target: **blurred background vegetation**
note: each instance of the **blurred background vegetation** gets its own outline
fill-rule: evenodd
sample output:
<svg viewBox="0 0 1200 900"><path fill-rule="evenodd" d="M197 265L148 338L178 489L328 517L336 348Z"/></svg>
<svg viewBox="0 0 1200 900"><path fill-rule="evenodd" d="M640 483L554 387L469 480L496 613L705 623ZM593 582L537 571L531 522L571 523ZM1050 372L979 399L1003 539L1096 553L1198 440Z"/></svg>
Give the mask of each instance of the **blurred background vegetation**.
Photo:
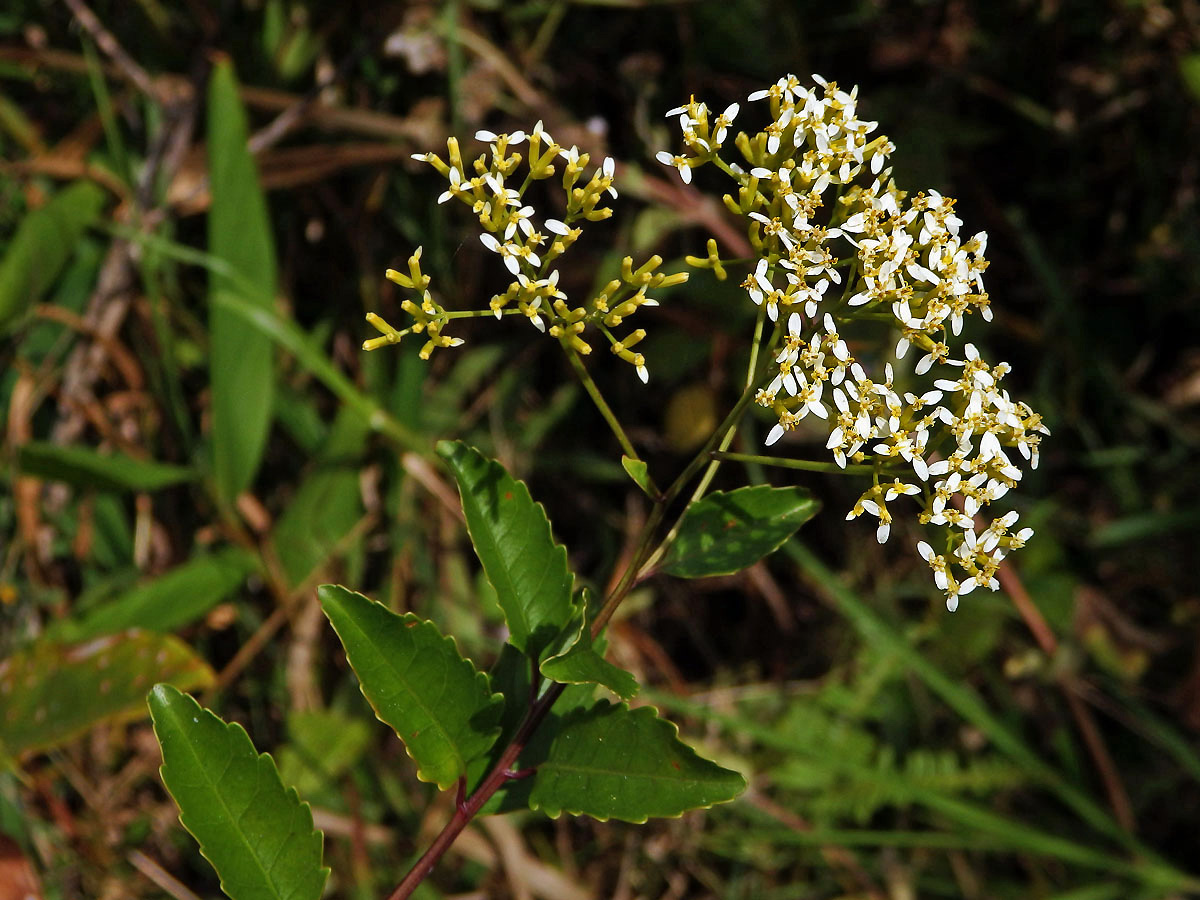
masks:
<svg viewBox="0 0 1200 900"><path fill-rule="evenodd" d="M440 179L408 154L443 148L446 135L528 128L540 118L560 143L616 157L621 194L613 220L591 228L563 277L570 294L602 281L623 256L702 254L705 237L737 238L719 203L652 161L679 136L662 112L694 95L718 109L791 71L860 85L860 110L894 140L900 186L954 195L967 232L987 230L994 326L968 336L1014 369L1005 385L1043 413L1053 433L1017 502L1038 533L995 594L974 593L950 616L901 525L885 547L842 515L859 490L843 479L724 467L726 485L765 478L809 485L827 507L783 553L735 578L647 583L612 630L611 651L704 752L748 774L752 788L732 805L642 827L521 815L485 820L464 835L424 889L425 898L1153 898L1194 894L1200 803L1200 596L1195 575L1200 529L1200 153L1200 5L1194 0L857 0L326 2L311 0L8 1L0 12L0 614L0 751L0 897L215 897L219 889L157 779L158 750L144 715L146 680L171 678L247 729L316 810L337 897L381 897L448 813L367 707L315 602L314 585L333 579L435 620L482 666L496 655L499 623L430 449L437 438L465 438L529 481L579 570L604 586L644 508L611 437L552 342L508 323L463 323L467 346L420 362L416 344L365 356L366 310L404 320L384 272L424 244L423 266L450 307L481 307L504 280L457 204L436 205ZM743 292L702 272L649 315L650 386L616 361L591 366L662 483L680 468L699 428L732 403L753 316ZM235 167L242 141L233 96L243 104L269 215L260 216ZM277 299L257 308L219 300L230 262ZM241 91L208 99L213 66L236 72ZM818 436L799 433L788 452L824 459ZM249 446L214 446L214 426L248 436ZM755 453L766 427L755 420L736 448Z"/></svg>

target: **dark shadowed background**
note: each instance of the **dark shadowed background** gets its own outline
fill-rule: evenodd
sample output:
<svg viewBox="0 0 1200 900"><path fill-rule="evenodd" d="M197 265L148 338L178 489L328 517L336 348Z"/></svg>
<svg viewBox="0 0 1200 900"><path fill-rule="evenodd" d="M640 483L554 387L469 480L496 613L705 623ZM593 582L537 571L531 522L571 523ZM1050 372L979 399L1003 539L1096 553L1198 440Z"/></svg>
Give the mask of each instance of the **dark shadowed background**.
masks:
<svg viewBox="0 0 1200 900"><path fill-rule="evenodd" d="M0 607L0 656L49 647L35 674L51 686L64 647L137 625L182 639L176 649L217 679L197 692L226 719L240 721L317 811L336 898L384 896L448 810L367 708L315 600L314 585L332 579L433 619L483 666L498 650L499 618L461 528L437 494L453 489L429 452L438 438L462 438L501 460L544 503L575 568L602 587L645 508L619 463L620 451L553 343L507 321L456 325L467 346L420 361L417 342L366 356L368 309L401 323L400 295L382 275L424 245L423 266L448 307L479 308L506 283L461 205L435 203L445 183L409 154L444 149L447 135L546 127L560 143L617 159L620 194L612 220L590 228L562 276L568 293L586 291L625 256L663 255L671 272L729 221L703 169L689 189L653 158L679 140L664 112L694 95L716 110L741 100L747 128L763 124L745 96L791 71L859 85L859 112L893 140L898 184L955 196L966 233L987 230L992 326L967 330L988 358L1013 364L1005 387L1040 411L1053 432L1014 503L1038 534L1014 560L1003 592L973 594L950 616L902 525L882 548L866 523L841 521L860 488L842 478L726 466L717 486L761 478L811 487L826 509L800 532L802 545L729 579L650 581L611 630L612 653L704 753L747 774L752 788L729 806L638 827L513 814L467 832L419 896L477 898L1185 897L1200 806L1200 595L1195 574L1200 526L1200 217L1200 5L1193 1L847 2L401 2L9 0L0 11ZM0 747L19 763L0 782L0 900L17 897L6 881L46 898L216 896L217 880L181 827L155 772L160 758L140 700L113 710L76 696L77 723L19 745L0 705ZM228 58L236 71L269 211L278 296L265 452L244 493L227 503L212 473L210 255L206 85L213 62ZM737 284L700 272L645 317L650 385L606 357L591 368L662 483L684 463L698 427L734 401L754 311ZM800 433L786 447L794 456L826 458L819 435ZM766 416L752 420L739 450L759 452ZM386 410L400 430L372 430L370 411ZM252 410L260 381L239 386Z"/></svg>

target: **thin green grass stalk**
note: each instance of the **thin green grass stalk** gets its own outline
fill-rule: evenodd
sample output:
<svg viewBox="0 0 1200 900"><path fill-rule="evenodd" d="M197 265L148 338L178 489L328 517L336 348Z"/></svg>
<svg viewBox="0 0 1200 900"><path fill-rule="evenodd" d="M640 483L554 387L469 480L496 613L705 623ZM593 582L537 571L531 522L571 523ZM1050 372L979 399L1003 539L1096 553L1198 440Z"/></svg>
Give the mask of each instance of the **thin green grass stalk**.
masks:
<svg viewBox="0 0 1200 900"><path fill-rule="evenodd" d="M1164 863L1145 858L1130 860L1033 827L1026 823L1001 816L980 804L962 800L916 784L909 784L903 790L912 803L944 816L969 835L988 835L997 851L1032 853L1119 875L1143 884L1176 890L1200 888L1200 881ZM787 753L795 750L794 744L786 737L757 722L744 717L723 713L669 694L644 689L643 694L657 705L720 724L732 733L748 735L766 747ZM881 773L875 769L831 755L820 762L830 770L857 779L878 779ZM739 810L751 809L747 804L738 804ZM827 839L824 843L844 843L840 840ZM849 842L868 846L868 840Z"/></svg>
<svg viewBox="0 0 1200 900"><path fill-rule="evenodd" d="M636 461L641 459L616 416L588 372L578 354L565 340L561 341L564 353L589 396L618 441L625 455Z"/></svg>
<svg viewBox="0 0 1200 900"><path fill-rule="evenodd" d="M116 173L128 190L131 197L136 194L136 187L129 155L118 126L112 102L103 73L101 64L90 39L84 36L81 41L87 67L89 82L95 97L97 112L100 118L106 141L116 167Z"/></svg>
<svg viewBox="0 0 1200 900"><path fill-rule="evenodd" d="M977 694L945 674L859 598L810 550L794 538L783 547L808 577L858 631L861 637L879 651L895 655L932 691L967 721L982 731L1000 751L1025 768L1033 778L1049 788L1091 828L1109 837L1142 861L1137 864L1139 872L1154 873L1154 881L1166 877L1176 880L1177 885L1200 883L1190 876L1173 868L1157 854L1120 826L1107 811L1043 760L1026 742L991 713Z"/></svg>
<svg viewBox="0 0 1200 900"><path fill-rule="evenodd" d="M320 381L342 402L357 412L373 430L386 436L405 449L433 459L429 440L401 423L369 395L365 394L334 366L328 356L313 344L309 336L294 322L275 313L250 304L234 294L225 294L217 300L239 315L250 325L261 331L290 353L311 374ZM228 276L241 291L253 291L251 287L220 259L158 236L143 234L124 227L115 227L111 231L125 238L161 252L164 257L199 266Z"/></svg>

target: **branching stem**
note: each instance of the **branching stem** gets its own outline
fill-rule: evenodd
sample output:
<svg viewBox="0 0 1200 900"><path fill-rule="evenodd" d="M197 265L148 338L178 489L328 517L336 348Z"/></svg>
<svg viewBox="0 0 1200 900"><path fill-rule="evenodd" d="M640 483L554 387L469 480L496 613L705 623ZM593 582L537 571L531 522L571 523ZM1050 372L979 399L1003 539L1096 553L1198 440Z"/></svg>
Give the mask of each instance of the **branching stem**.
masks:
<svg viewBox="0 0 1200 900"><path fill-rule="evenodd" d="M563 341L563 349L569 361L587 392L621 445L624 454L638 461L639 457L630 440L585 367L577 352Z"/></svg>
<svg viewBox="0 0 1200 900"><path fill-rule="evenodd" d="M763 328L763 318L760 314L746 386L736 404L684 470L653 506L634 542L634 551L620 578L605 601L591 628L593 637L599 635L637 580L665 550L677 532L678 522L651 553L652 541L670 505L707 463L709 470L692 499L701 497L719 461L713 455L728 446L744 413L757 392L757 385L763 374L758 350ZM470 796L463 799L465 784L461 782L453 815L434 841L389 896L387 900L407 900L430 873L441 857L489 799L508 781L532 774L532 769L514 769L520 755L565 688L563 684L552 684L542 696L532 702L517 732L485 778ZM628 456L638 460L636 451L574 349L564 344L564 351L582 383ZM535 694L539 675L534 660L531 692Z"/></svg>

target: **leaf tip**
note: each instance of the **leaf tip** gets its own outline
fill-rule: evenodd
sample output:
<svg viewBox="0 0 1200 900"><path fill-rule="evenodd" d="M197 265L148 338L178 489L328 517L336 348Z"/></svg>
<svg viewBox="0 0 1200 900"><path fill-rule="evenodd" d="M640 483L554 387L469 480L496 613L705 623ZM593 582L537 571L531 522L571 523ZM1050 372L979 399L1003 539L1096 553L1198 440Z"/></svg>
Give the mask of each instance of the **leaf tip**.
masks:
<svg viewBox="0 0 1200 900"><path fill-rule="evenodd" d="M157 709L165 709L168 704L183 694L178 689L167 683L157 683L152 687L147 696L147 701L152 713Z"/></svg>

